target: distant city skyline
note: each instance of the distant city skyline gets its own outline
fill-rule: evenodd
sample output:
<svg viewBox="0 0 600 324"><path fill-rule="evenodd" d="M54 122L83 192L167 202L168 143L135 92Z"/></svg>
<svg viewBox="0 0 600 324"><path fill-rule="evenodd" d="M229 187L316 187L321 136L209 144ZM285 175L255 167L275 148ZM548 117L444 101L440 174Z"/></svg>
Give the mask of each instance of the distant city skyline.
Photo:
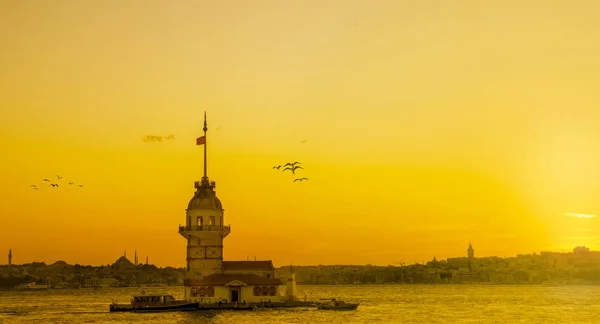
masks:
<svg viewBox="0 0 600 324"><path fill-rule="evenodd" d="M100 266L113 263L120 258L125 258L135 265L142 263L138 263L137 250L134 250L134 259L127 258L127 250L124 251L122 255L116 257L111 261L104 263L88 263L68 262L70 261L65 259L47 260L32 260L16 263L12 262L12 248L8 253L9 266L11 263L17 265L38 262L43 262L47 264L52 264L56 262L65 262L69 264L76 264L96 266ZM387 263L371 264L377 266L383 266L394 265L392 266L419 264L424 264L430 262L435 259L439 261L458 258L469 258L468 248L465 254L445 257L438 257L434 255L427 259L417 260L395 260ZM520 255L531 255L545 253L571 253L577 251L589 251L596 252L584 246L576 246L568 251L548 251L526 252L513 255L477 255L475 247L473 250L473 258L487 258L491 257L508 258L516 257ZM331 265L357 265L357 266L370 264L371 263L354 263L350 262L344 263L308 263L304 264L284 263L279 264L274 262L275 267L283 267L291 265L302 266ZM165 265L149 263L149 256L145 256L145 264L152 264L161 267L171 267L184 268L185 264L182 265L166 264ZM261 260L257 258L249 256L242 260Z"/></svg>
<svg viewBox="0 0 600 324"><path fill-rule="evenodd" d="M202 175L202 149L194 144L202 133L203 111L208 111L208 176L214 181L233 235L228 239L224 259L270 259L277 264L384 264L394 261L425 260L462 255L466 242L472 241L479 255L513 255L529 251L569 251L577 244L600 250L600 213L600 94L600 66L598 42L600 2L485 1L465 3L458 1L274 1L200 1L160 2L142 7L125 2L63 0L59 6L52 2L0 1L0 87L2 166L0 252L13 248L14 262L64 260L84 264L110 263L125 249L147 255L155 265L185 265L185 243L177 233L196 182ZM304 168L296 173L311 180L294 182L271 167L286 161L301 161ZM57 175L84 187L46 181L58 181Z"/></svg>

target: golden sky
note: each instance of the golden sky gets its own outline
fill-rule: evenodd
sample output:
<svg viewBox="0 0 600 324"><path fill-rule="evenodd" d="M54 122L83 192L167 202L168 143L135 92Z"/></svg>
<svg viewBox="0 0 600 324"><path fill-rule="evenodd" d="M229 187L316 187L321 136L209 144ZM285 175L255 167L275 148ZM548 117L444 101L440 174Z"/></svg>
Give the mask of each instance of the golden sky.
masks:
<svg viewBox="0 0 600 324"><path fill-rule="evenodd" d="M28 1L6 0L0 2L0 66L1 148L0 252L13 248L14 263L64 260L70 263L110 264L126 250L159 265L185 265L185 241L177 232L178 225L185 222L185 208L202 173L202 147L193 145L201 132L204 109L208 115L209 176L215 182L233 233L225 240L225 259L272 259L277 266L289 264L386 264L464 256L471 241L477 256L504 256L548 250L569 251L577 244L600 250L598 218L567 217L564 213L600 214L600 22L598 1L320 1ZM271 166L295 160L302 161L309 181L292 183L293 175L274 171ZM58 175L85 187L65 185L51 190L41 180ZM176 139L154 143L143 142L144 135L173 135Z"/></svg>

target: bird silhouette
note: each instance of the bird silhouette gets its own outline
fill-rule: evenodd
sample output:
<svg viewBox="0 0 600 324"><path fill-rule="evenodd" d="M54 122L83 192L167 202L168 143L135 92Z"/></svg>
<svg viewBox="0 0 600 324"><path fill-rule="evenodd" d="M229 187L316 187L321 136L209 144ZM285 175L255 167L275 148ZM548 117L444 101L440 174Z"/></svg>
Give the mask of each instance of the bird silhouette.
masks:
<svg viewBox="0 0 600 324"><path fill-rule="evenodd" d="M50 184L49 186L55 187L59 187L59 185L57 184Z"/></svg>
<svg viewBox="0 0 600 324"><path fill-rule="evenodd" d="M47 182L51 182L50 181L49 179L43 179L43 181Z"/></svg>
<svg viewBox="0 0 600 324"><path fill-rule="evenodd" d="M71 185L75 184L72 182L67 183L70 185Z"/></svg>
<svg viewBox="0 0 600 324"><path fill-rule="evenodd" d="M299 169L303 169L303 167L296 165L289 167L283 169L282 171L290 170L293 174L295 174L295 170Z"/></svg>
<svg viewBox="0 0 600 324"><path fill-rule="evenodd" d="M302 164L302 163L295 161L297 162L292 162L294 163L290 162L285 164L284 166L292 166L292 167L298 164Z"/></svg>
<svg viewBox="0 0 600 324"><path fill-rule="evenodd" d="M38 187L34 187L31 189L35 190L39 190L39 188Z"/></svg>
<svg viewBox="0 0 600 324"><path fill-rule="evenodd" d="M80 184L79 187L83 187L84 186Z"/></svg>
<svg viewBox="0 0 600 324"><path fill-rule="evenodd" d="M37 187L37 185L31 185L31 187Z"/></svg>
<svg viewBox="0 0 600 324"><path fill-rule="evenodd" d="M305 143L309 140L305 139L301 141L299 142L301 143Z"/></svg>
<svg viewBox="0 0 600 324"><path fill-rule="evenodd" d="M273 166L273 170L274 169L280 170L280 169L282 166L283 165L279 165L277 166Z"/></svg>
<svg viewBox="0 0 600 324"><path fill-rule="evenodd" d="M302 182L304 180L309 180L309 179L304 177L302 178L298 178L293 181L294 182L298 181Z"/></svg>
<svg viewBox="0 0 600 324"><path fill-rule="evenodd" d="M57 175L57 177L59 180L63 178L62 176Z"/></svg>

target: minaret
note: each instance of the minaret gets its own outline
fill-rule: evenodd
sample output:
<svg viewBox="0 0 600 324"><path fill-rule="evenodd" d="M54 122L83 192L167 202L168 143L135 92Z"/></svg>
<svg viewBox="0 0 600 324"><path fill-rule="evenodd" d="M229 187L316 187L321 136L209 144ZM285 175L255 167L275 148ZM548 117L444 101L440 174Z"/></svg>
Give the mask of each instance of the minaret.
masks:
<svg viewBox="0 0 600 324"><path fill-rule="evenodd" d="M469 270L472 270L472 268L474 257L474 250L470 242L467 252L468 252L468 266Z"/></svg>
<svg viewBox="0 0 600 324"><path fill-rule="evenodd" d="M137 250L134 250L134 265L136 266L138 265Z"/></svg>
<svg viewBox="0 0 600 324"><path fill-rule="evenodd" d="M12 251L13 250L9 249L8 258L8 265L9 267L12 266Z"/></svg>
<svg viewBox="0 0 600 324"><path fill-rule="evenodd" d="M124 256L126 259L126 250L124 250Z"/></svg>
<svg viewBox="0 0 600 324"><path fill-rule="evenodd" d="M145 264L148 265L148 256L146 256L146 260Z"/></svg>
<svg viewBox="0 0 600 324"><path fill-rule="evenodd" d="M179 232L187 241L187 269L186 278L184 282L185 290L184 296L189 299L191 295L191 289L197 286L196 281L204 276L222 273L223 245L223 240L230 232L230 226L224 226L224 211L215 191L216 183L208 180L207 171L207 125L205 112L204 117L204 135L196 139L196 145L204 145L204 153L203 178L195 183L195 192L187 207L185 225L179 225Z"/></svg>

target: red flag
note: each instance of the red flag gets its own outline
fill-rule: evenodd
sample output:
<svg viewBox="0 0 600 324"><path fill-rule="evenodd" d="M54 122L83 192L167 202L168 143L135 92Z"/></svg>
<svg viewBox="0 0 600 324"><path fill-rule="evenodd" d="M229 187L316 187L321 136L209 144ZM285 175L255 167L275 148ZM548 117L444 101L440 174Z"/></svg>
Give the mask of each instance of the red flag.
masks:
<svg viewBox="0 0 600 324"><path fill-rule="evenodd" d="M198 137L196 140L196 145L201 145L205 144L206 141L205 136L200 136L202 137Z"/></svg>

